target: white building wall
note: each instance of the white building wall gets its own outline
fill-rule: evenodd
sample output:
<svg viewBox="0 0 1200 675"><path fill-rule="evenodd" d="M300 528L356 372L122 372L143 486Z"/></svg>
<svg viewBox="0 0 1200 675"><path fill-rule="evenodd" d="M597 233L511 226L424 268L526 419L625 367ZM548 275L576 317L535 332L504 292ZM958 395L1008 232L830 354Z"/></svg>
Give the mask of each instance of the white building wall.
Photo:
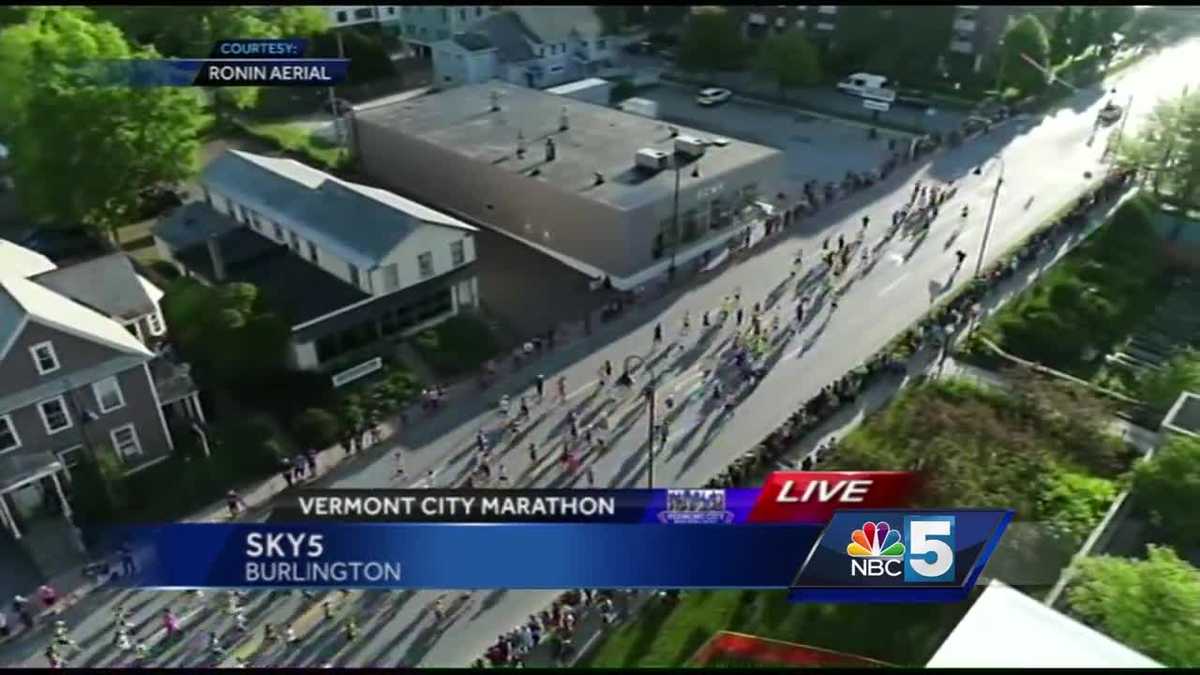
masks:
<svg viewBox="0 0 1200 675"><path fill-rule="evenodd" d="M395 290L401 290L449 272L457 268L452 263L451 244L462 240L464 247L464 265L472 262L476 258L474 238L471 233L446 227L430 225L422 228L409 237L381 263L379 267L371 273L376 297L390 292L386 283L386 267L395 263L399 279L399 286ZM433 274L427 277L421 277L418 257L425 252L431 253L433 264Z"/></svg>
<svg viewBox="0 0 1200 675"><path fill-rule="evenodd" d="M325 10L330 26L335 28L349 26L367 24L377 22L376 6L325 6Z"/></svg>

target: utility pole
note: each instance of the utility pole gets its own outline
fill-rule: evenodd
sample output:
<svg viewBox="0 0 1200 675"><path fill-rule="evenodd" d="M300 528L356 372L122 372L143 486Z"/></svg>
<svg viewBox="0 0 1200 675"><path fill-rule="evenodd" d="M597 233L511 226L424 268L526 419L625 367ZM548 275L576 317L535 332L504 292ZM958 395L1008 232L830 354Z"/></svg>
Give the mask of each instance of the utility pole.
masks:
<svg viewBox="0 0 1200 675"><path fill-rule="evenodd" d="M672 239L671 244L672 248L670 265L668 269L668 279L673 281L676 268L676 256L680 237L679 222L680 163L679 154L675 153L673 162L674 168L674 186L673 205L672 228Z"/></svg>
<svg viewBox="0 0 1200 675"><path fill-rule="evenodd" d="M337 138L340 159L346 148L345 135L343 127L343 122L339 106L334 87L332 85L328 87L328 94L330 109L333 119L333 123ZM335 30L338 48L338 59L344 59L344 46L342 32Z"/></svg>
<svg viewBox="0 0 1200 675"><path fill-rule="evenodd" d="M1002 157L997 156L997 160L1000 164L1000 174L997 179L993 192L985 229L978 256L974 275L977 279L981 274L985 254L988 241L994 220L994 215L1002 185L1005 165ZM982 173L978 169L977 172Z"/></svg>

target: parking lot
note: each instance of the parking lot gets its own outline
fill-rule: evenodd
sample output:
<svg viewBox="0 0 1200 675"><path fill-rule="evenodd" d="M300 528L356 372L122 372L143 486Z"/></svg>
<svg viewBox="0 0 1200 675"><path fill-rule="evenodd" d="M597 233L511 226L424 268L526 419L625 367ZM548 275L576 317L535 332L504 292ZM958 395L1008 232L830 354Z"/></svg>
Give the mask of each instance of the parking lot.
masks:
<svg viewBox="0 0 1200 675"><path fill-rule="evenodd" d="M664 83L640 92L637 96L658 102L660 119L707 132L757 143L783 150L786 156L788 182L800 182L810 179L825 181L842 179L848 170L858 171L875 170L889 156L888 141L895 138L897 148L904 148L910 136L881 130L876 140L869 140L865 126L805 115L786 108L739 100L735 95L733 100L711 107L701 107L695 103L695 89Z"/></svg>

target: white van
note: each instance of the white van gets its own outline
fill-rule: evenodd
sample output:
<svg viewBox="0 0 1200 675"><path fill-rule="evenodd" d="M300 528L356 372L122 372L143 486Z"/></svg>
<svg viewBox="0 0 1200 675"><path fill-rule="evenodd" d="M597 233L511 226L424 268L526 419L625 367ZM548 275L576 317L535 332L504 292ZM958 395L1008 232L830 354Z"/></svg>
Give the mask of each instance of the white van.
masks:
<svg viewBox="0 0 1200 675"><path fill-rule="evenodd" d="M847 77L836 85L838 89L845 93L863 98L890 103L895 101L896 93L891 82L884 76L866 73L856 73Z"/></svg>

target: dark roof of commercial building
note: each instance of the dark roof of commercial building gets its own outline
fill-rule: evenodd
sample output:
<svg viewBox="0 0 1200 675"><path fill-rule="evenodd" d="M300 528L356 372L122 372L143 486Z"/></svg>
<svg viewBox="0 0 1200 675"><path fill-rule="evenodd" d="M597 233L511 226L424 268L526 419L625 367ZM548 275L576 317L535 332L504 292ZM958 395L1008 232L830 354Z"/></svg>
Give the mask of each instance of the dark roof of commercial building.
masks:
<svg viewBox="0 0 1200 675"><path fill-rule="evenodd" d="M241 282L253 284L258 287L269 307L276 311L294 326L322 316L370 297L364 292L316 266L301 259L288 248L235 223L230 227L232 220L201 203L199 208L192 209L193 229L207 228L218 235L217 241L226 270L225 283ZM189 245L175 250L174 257L190 270L211 281L215 281L211 256L207 244L207 235L194 238Z"/></svg>
<svg viewBox="0 0 1200 675"><path fill-rule="evenodd" d="M577 100L494 80L487 83L467 85L411 100L357 111L356 122L413 136L474 161L523 175L617 208L627 209L656 201L674 190L674 171L648 172L635 166L635 152L646 147L673 153L672 127L680 135L712 140L715 135ZM721 147L710 143L698 169L707 178L782 156L776 149L735 139L724 139ZM546 139L552 139L557 151L553 162L545 162ZM518 132L522 133L526 148L523 158L517 158ZM500 111L491 111L492 92L498 93ZM565 109L569 130L559 131L560 117ZM682 181L692 181L690 165ZM596 186L596 173L605 179Z"/></svg>

